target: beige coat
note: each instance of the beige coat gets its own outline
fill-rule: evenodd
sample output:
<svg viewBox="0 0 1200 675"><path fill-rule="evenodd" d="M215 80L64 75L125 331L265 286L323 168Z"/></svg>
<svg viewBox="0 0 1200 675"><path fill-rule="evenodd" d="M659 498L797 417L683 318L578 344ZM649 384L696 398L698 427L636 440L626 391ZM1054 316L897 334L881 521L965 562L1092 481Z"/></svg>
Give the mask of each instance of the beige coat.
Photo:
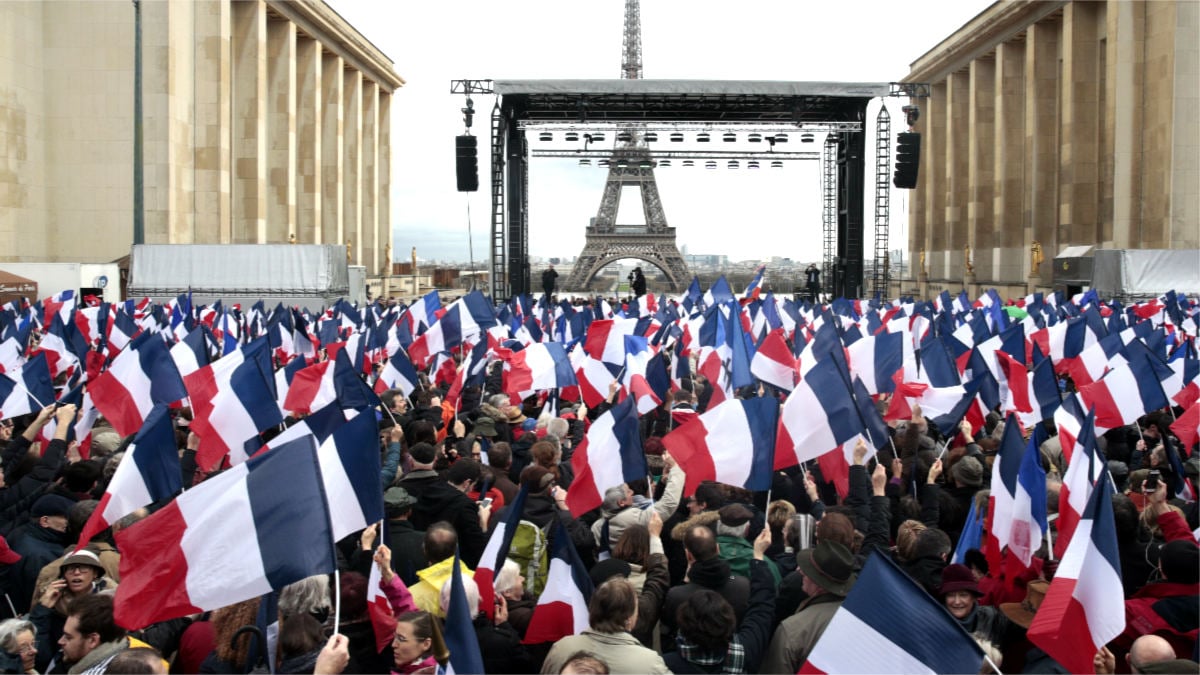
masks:
<svg viewBox="0 0 1200 675"><path fill-rule="evenodd" d="M588 629L577 635L564 637L556 642L545 659L541 673L546 674L559 673L569 657L580 651L589 652L605 662L613 675L628 674L670 674L660 654L645 647L629 632L611 633L601 633Z"/></svg>

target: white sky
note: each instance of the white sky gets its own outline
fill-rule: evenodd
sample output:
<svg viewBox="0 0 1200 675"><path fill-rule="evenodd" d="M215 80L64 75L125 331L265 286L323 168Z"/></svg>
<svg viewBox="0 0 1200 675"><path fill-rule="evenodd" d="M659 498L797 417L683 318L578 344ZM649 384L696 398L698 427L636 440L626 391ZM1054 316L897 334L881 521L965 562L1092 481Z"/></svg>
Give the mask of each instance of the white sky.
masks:
<svg viewBox="0 0 1200 675"><path fill-rule="evenodd" d="M486 260L490 233L489 134L494 95L476 95L474 133L480 137L480 192L456 192L453 137L463 132L463 96L449 94L451 79L620 78L624 0L552 0L423 2L383 0L325 0L395 62L395 71L408 82L392 98L393 232L396 260L406 260L413 245L421 259L468 261L468 207L476 263ZM839 0L828 2L781 0L642 0L643 75L647 79L706 79L887 82L902 79L911 63L992 3L987 0ZM722 253L736 260L782 256L804 261L821 257L819 162L790 162L785 169L736 170L672 167L655 170L667 221L677 229L678 244L693 254ZM573 257L582 250L585 226L598 210L606 169L579 167L574 160L532 159L530 166L530 255ZM907 191L892 190L891 248L906 248ZM864 214L869 239L874 216L873 138L877 102L868 110L867 205ZM889 99L893 133L904 130L899 99ZM641 223L640 212L630 216L624 200L618 222ZM787 150L801 150L794 134ZM802 149L820 149L821 136L815 143Z"/></svg>

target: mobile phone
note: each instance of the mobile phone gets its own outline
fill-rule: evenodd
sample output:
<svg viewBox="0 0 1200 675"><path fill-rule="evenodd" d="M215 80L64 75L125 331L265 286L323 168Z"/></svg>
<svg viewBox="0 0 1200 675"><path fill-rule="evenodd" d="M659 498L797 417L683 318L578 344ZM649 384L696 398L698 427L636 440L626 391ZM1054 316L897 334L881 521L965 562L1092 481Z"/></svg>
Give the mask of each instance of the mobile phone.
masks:
<svg viewBox="0 0 1200 675"><path fill-rule="evenodd" d="M1159 469L1154 469L1149 472L1148 476L1143 485L1143 491L1148 492L1153 492L1157 489L1161 473Z"/></svg>
<svg viewBox="0 0 1200 675"><path fill-rule="evenodd" d="M486 497L479 502L478 503L483 507L490 507L494 499L490 497Z"/></svg>

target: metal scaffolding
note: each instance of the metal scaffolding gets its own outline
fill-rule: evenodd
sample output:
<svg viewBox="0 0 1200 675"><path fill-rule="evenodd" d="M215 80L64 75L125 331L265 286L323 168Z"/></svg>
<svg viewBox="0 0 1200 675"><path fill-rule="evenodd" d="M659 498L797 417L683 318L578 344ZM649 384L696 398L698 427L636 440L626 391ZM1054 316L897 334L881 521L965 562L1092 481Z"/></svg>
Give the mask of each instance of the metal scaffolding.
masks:
<svg viewBox="0 0 1200 675"><path fill-rule="evenodd" d="M823 206L822 210L823 240L822 293L833 293L838 222L837 155L838 141L835 134L830 134L826 139L823 151L822 168L822 184Z"/></svg>
<svg viewBox="0 0 1200 675"><path fill-rule="evenodd" d="M889 234L891 153L891 127L890 116L885 103L881 108L876 121L876 149L875 214L873 266L871 293L882 299L889 297L890 267Z"/></svg>
<svg viewBox="0 0 1200 675"><path fill-rule="evenodd" d="M506 133L506 123L497 97L492 113L491 126L491 239L489 281L492 297L501 297L498 293L508 289L508 284L505 231L504 148Z"/></svg>

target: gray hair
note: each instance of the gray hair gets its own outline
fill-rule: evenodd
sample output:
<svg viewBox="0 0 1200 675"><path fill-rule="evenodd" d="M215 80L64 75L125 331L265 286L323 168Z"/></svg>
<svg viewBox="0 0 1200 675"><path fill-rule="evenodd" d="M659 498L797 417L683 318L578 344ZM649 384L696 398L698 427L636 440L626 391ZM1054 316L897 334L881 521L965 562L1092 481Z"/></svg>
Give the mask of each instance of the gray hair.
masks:
<svg viewBox="0 0 1200 675"><path fill-rule="evenodd" d="M279 614L286 616L292 616L302 613L318 612L331 608L329 576L322 574L308 577L284 587L280 592L278 603Z"/></svg>
<svg viewBox="0 0 1200 675"><path fill-rule="evenodd" d="M496 576L494 586L496 593L501 593L518 588L518 580L520 576L520 568L519 564L512 560L506 558L502 568Z"/></svg>
<svg viewBox="0 0 1200 675"><path fill-rule="evenodd" d="M728 536L741 538L745 538L749 530L750 525L749 521L739 526L730 526L718 521L716 525L716 532L718 536Z"/></svg>
<svg viewBox="0 0 1200 675"><path fill-rule="evenodd" d="M605 492L602 506L603 510L612 511L616 511L619 507L619 503L626 498L625 484L621 484L608 488Z"/></svg>
<svg viewBox="0 0 1200 675"><path fill-rule="evenodd" d="M510 404L510 397L506 394L494 394L487 400L488 404L498 409L502 409Z"/></svg>
<svg viewBox="0 0 1200 675"><path fill-rule="evenodd" d="M16 644L18 636L25 632L31 632L36 639L37 630L34 624L27 620L16 618L11 618L0 622L0 647L11 654L17 653Z"/></svg>
<svg viewBox="0 0 1200 675"><path fill-rule="evenodd" d="M547 432L554 435L560 439L565 438L569 432L569 421L557 417L550 420L547 425Z"/></svg>
<svg viewBox="0 0 1200 675"><path fill-rule="evenodd" d="M477 583L470 577L466 575L461 575L461 579L463 584L468 606L470 610L470 617L472 620L480 614L480 597ZM448 578L443 585L440 592L440 604L443 614L447 613L449 608L452 583Z"/></svg>

